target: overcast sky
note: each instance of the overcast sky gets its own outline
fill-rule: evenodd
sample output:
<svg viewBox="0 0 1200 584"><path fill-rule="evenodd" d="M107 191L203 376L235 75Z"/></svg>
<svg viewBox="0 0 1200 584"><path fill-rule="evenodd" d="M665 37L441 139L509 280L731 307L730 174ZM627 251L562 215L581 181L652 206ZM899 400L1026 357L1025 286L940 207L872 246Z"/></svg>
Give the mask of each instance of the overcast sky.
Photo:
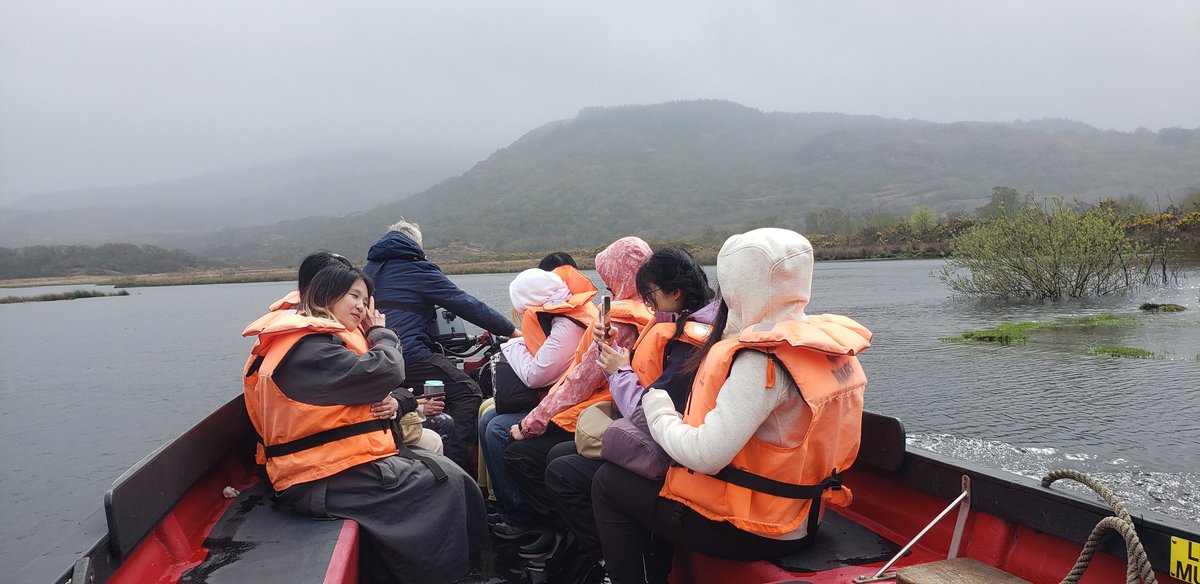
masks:
<svg viewBox="0 0 1200 584"><path fill-rule="evenodd" d="M826 111L939 121L1070 118L1108 129L1200 127L1200 1L1053 1L789 2L505 1L468 2L191 0L102 1L0 0L0 203L49 190L150 182L326 150L393 144L446 144L498 149L547 121L572 117L582 107L717 97L769 111Z"/></svg>

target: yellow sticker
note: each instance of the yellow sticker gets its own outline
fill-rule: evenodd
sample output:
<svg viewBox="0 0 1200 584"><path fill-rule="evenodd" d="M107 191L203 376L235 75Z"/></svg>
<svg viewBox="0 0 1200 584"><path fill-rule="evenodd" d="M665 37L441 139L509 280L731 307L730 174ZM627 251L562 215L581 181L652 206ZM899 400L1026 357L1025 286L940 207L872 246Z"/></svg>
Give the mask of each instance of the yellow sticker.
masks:
<svg viewBox="0 0 1200 584"><path fill-rule="evenodd" d="M1172 537L1170 552L1170 576L1189 584L1200 584L1200 543L1190 541L1182 538Z"/></svg>

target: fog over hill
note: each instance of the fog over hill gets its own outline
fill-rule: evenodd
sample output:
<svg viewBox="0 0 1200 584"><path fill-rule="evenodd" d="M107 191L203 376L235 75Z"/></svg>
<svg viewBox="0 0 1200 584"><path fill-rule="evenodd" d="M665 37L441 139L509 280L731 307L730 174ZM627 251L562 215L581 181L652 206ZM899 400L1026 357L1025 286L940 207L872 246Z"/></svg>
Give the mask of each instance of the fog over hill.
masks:
<svg viewBox="0 0 1200 584"><path fill-rule="evenodd" d="M750 221L771 221L802 230L804 213L823 208L905 211L917 205L930 205L938 212L971 211L983 203L995 185L1043 195L1057 194L1089 201L1134 194L1164 204L1200 184L1200 129L1125 132L1103 131L1069 120L992 123L962 122L949 124L824 113L768 113L723 101L690 101L655 105L583 109L575 119L550 123L532 131L463 174L406 199L339 219L310 218L170 242L205 256L244 262L285 262L315 247L327 247L360 257L385 226L401 215L421 223L431 248L461 239L509 251L598 245L630 233L649 238L668 238L698 233L704 225L733 230Z"/></svg>
<svg viewBox="0 0 1200 584"><path fill-rule="evenodd" d="M917 205L930 205L939 213L970 212L983 203L994 186L1091 201L1134 194L1161 206L1200 186L1200 129L1123 132L1101 130L1071 120L939 123L826 113L768 113L729 102L707 100L581 110L576 118L544 124L467 170L471 157L458 152L405 149L329 154L128 189L102 189L41 197L4 210L4 244L129 242L181 248L207 258L246 264L288 264L307 251L324 246L359 258L387 225L402 215L423 225L430 248L464 240L502 250L529 250L600 245L629 233L648 238L687 237L709 226L726 231L765 221L802 230L805 213L825 208L906 212Z"/></svg>
<svg viewBox="0 0 1200 584"><path fill-rule="evenodd" d="M230 227L265 224L308 216L341 216L386 202L394 202L462 172L486 154L484 150L422 146L395 146L318 153L261 165L210 172L187 178L144 185L83 189L34 195L0 208L0 245L14 246L124 242L153 243L181 234L199 234Z"/></svg>

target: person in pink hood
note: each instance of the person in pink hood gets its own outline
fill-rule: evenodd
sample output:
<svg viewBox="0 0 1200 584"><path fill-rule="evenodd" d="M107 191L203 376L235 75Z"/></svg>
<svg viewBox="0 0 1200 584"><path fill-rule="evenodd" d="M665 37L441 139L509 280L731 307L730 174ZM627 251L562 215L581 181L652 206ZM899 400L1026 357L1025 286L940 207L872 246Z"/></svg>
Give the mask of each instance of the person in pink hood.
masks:
<svg viewBox="0 0 1200 584"><path fill-rule="evenodd" d="M593 342L577 364L568 373L557 389L548 395L527 415L510 429L514 441L505 450L504 461L512 480L525 495L527 504L531 510L548 521L552 503L548 498L544 479L547 452L559 443L573 440L574 434L551 422L552 417L591 397L605 382L605 373L597 360L600 353L598 346ZM595 268L615 300L642 301L635 281L638 268L653 254L650 246L640 238L630 236L616 241L595 256ZM628 350L635 344L639 331L632 325L615 323L610 345ZM527 554L553 543L553 534L543 529L541 539L524 550Z"/></svg>

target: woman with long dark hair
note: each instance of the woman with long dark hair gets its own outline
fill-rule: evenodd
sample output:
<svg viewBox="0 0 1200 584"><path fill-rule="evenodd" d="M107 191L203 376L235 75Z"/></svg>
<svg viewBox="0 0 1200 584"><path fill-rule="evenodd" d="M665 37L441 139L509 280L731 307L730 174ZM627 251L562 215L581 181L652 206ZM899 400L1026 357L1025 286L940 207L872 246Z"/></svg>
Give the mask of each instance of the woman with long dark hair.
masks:
<svg viewBox="0 0 1200 584"><path fill-rule="evenodd" d="M267 474L280 500L300 513L320 518L336 517L356 520L366 535L365 543L381 560L381 575L398 582L450 582L467 570L470 557L486 544L485 505L473 479L448 459L428 451L408 449L403 443L394 418L417 407L415 398L401 384L404 379L403 357L397 336L385 326L385 318L374 306L371 281L359 269L337 262L317 272L302 295L296 313L263 317L242 334L258 338L246 367L244 393L249 417L263 442Z"/></svg>
<svg viewBox="0 0 1200 584"><path fill-rule="evenodd" d="M635 280L639 295L655 312L658 323L646 330L633 348L634 362L630 361L630 352L605 343L603 325L598 323L594 331L595 341L600 349L599 362L606 375L613 400L624 418L632 416L648 386L666 390L682 412L696 369L685 365L697 347L705 342L716 310L715 295L709 284L707 275L692 255L682 248L669 247L655 251L638 269ZM562 581L585 581L585 571L598 572L601 550L591 503L591 487L593 476L605 462L577 454L574 441L554 446L547 456L546 483L557 516L562 518L574 540L573 545L555 551L556 560L549 563L549 569L562 571L555 575Z"/></svg>

